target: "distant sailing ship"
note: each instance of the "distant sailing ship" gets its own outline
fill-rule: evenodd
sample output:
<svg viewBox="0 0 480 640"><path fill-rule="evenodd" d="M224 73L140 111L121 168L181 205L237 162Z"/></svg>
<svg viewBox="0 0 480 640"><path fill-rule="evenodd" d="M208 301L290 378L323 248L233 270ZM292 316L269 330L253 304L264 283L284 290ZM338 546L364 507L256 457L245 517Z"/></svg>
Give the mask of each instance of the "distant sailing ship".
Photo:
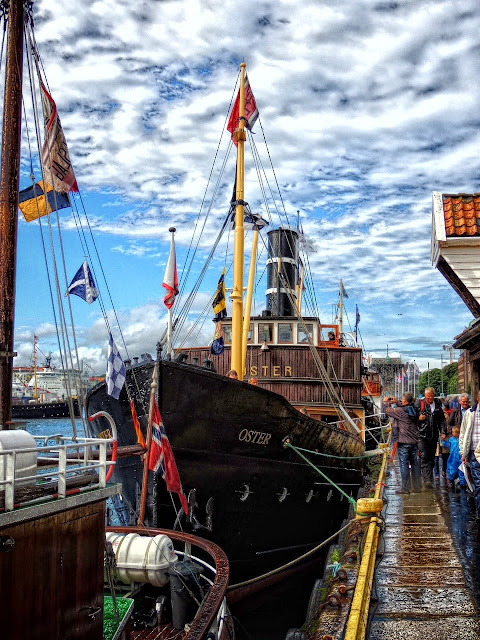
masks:
<svg viewBox="0 0 480 640"><path fill-rule="evenodd" d="M284 226L269 232L267 308L260 317L250 317L251 283L243 309L243 267L239 267L241 259L234 258L233 317L222 317L224 351L212 360L210 345L179 349L158 355L158 405L175 457L189 505L188 516L175 508L159 476L149 478L146 520L152 527L161 522L192 529L223 547L230 559L233 583L243 580L263 581L262 573L296 557L330 535L346 515L349 503L344 497L355 495L362 478L363 425L361 348L347 345L338 325L323 325L317 317L301 318L301 295L297 291L299 276L299 230ZM86 415L107 411L116 424L119 446L136 444L131 408L132 401L145 432L154 361L146 361L126 368L126 383L117 400L109 396L103 382L86 394ZM238 150L235 200L226 220L235 219L235 246L243 245L244 217L250 213L243 194L243 148L246 131L258 114L242 63L238 111L231 132ZM121 517L128 521L137 506L142 478L141 459L132 457L119 459L113 477L122 482L125 510ZM283 444L287 437L297 447L324 455L305 454L345 493L341 493ZM230 369L256 378L258 385L225 377ZM108 428L108 423L98 419L92 427L95 434ZM254 243L261 226L254 221Z"/></svg>

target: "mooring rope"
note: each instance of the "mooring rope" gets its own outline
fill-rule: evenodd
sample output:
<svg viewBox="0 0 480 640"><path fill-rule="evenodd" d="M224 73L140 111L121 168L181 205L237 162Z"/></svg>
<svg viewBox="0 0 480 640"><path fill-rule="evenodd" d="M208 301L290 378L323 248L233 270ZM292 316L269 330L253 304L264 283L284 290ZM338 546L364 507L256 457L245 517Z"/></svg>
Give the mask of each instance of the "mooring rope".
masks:
<svg viewBox="0 0 480 640"><path fill-rule="evenodd" d="M356 500L351 496L350 496L330 478L317 467L305 456L301 452L298 448L291 444L290 440L288 437L284 439L283 444L284 448L289 448L296 452L300 457L338 491L353 505L356 511ZM335 456L331 456L328 454L322 454L331 457L337 457ZM359 457L350 457L350 459L357 458Z"/></svg>
<svg viewBox="0 0 480 640"><path fill-rule="evenodd" d="M305 452L313 455L317 455L325 457L330 458L345 460L366 459L372 457L372 453L367 454L359 456L337 456L332 454L328 454L314 450L310 450L299 447L295 447L290 444L289 447L297 451L305 451ZM376 451L375 455L383 455L383 449Z"/></svg>
<svg viewBox="0 0 480 640"><path fill-rule="evenodd" d="M226 589L228 591L252 584L276 574L300 562L319 551L323 547L331 542L340 535L339 534L348 529L353 522L358 522L362 523L371 518L354 518L348 521L349 522L336 532L307 552L291 561L266 573L251 579L235 584L231 585Z"/></svg>

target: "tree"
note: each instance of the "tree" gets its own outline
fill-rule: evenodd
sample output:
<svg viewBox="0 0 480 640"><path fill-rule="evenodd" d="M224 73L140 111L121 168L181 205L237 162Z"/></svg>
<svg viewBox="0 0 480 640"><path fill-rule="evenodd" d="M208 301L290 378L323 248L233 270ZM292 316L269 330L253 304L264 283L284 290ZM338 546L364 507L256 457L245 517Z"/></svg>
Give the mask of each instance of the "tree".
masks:
<svg viewBox="0 0 480 640"><path fill-rule="evenodd" d="M419 393L423 394L426 387L433 387L435 390L435 395L439 395L441 392L441 371L439 368L435 368L428 371L424 371L420 376L418 385Z"/></svg>
<svg viewBox="0 0 480 640"><path fill-rule="evenodd" d="M420 375L418 389L419 387L419 393L424 393L425 388L429 386L435 388L435 395L438 396L442 393L442 373L443 375L443 392L445 395L458 393L458 363L452 363L443 367L443 370L436 368L424 372Z"/></svg>

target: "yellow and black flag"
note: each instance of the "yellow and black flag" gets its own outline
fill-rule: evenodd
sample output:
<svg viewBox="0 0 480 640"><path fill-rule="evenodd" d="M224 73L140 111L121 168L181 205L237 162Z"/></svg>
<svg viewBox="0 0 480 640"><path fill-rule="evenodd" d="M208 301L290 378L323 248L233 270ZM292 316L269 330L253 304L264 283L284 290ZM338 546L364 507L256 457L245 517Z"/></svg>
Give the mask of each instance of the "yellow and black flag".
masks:
<svg viewBox="0 0 480 640"><path fill-rule="evenodd" d="M226 305L226 296L224 279L225 273L225 267L218 282L217 288L213 302L213 309L215 316L213 320L217 322L220 321L227 316Z"/></svg>
<svg viewBox="0 0 480 640"><path fill-rule="evenodd" d="M23 214L26 221L29 222L52 212L65 208L70 207L70 202L68 194L55 191L50 185L46 183L46 194L44 193L43 184L41 181L19 192L19 207Z"/></svg>

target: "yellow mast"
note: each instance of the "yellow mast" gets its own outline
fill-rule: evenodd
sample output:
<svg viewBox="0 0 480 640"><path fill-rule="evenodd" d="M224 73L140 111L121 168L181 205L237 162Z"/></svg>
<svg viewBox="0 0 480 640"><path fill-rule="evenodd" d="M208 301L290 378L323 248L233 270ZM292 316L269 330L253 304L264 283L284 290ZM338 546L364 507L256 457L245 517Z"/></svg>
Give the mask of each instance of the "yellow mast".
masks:
<svg viewBox="0 0 480 640"><path fill-rule="evenodd" d="M246 359L248 339L248 333L250 325L251 305L253 294L253 290L255 270L256 257L258 241L258 236L259 232L256 224L254 227L252 245L252 250L247 289L245 308L245 313L243 321L243 331L242 354L242 378L245 374L246 368Z"/></svg>
<svg viewBox="0 0 480 640"><path fill-rule="evenodd" d="M244 249L244 228L243 224L244 218L244 142L246 138L244 117L245 113L245 63L241 63L239 113L239 119L238 126L234 133L237 146L236 205L234 242L234 269L233 290L230 298L232 302L232 332L231 369L236 371L241 380L243 376L242 340L243 314L243 271Z"/></svg>

